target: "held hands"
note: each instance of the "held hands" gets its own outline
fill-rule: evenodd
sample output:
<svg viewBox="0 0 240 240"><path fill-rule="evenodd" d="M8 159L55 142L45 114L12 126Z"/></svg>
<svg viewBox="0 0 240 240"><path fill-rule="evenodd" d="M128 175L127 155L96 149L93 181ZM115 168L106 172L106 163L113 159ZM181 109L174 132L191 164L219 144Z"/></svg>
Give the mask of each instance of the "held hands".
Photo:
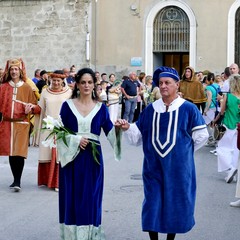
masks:
<svg viewBox="0 0 240 240"><path fill-rule="evenodd" d="M128 130L130 126L130 125L127 120L123 119L117 119L117 121L115 123L115 127L120 128L125 131L126 130Z"/></svg>
<svg viewBox="0 0 240 240"><path fill-rule="evenodd" d="M35 105L30 103L27 103L25 106L25 114L29 114L32 110L33 111Z"/></svg>
<svg viewBox="0 0 240 240"><path fill-rule="evenodd" d="M88 145L89 141L87 138L82 137L80 141L80 148L83 150L85 150L86 146Z"/></svg>

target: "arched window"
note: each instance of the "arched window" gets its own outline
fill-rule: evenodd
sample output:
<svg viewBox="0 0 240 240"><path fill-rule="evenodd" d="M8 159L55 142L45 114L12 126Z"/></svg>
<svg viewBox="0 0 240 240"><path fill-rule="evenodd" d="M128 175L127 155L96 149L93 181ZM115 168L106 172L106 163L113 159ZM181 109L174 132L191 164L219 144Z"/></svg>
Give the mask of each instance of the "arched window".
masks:
<svg viewBox="0 0 240 240"><path fill-rule="evenodd" d="M173 6L168 6L170 7L166 7L159 12L154 20L153 31L153 52L189 52L190 40L190 27L189 20L185 12L181 9L177 7Z"/></svg>

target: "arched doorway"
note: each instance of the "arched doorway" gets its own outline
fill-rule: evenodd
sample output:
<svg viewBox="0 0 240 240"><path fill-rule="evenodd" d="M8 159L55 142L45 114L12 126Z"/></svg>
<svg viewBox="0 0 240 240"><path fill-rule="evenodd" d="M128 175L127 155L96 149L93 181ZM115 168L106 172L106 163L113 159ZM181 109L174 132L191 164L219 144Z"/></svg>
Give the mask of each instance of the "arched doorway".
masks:
<svg viewBox="0 0 240 240"><path fill-rule="evenodd" d="M235 19L235 47L234 62L238 64L240 67L240 7L239 7L236 12Z"/></svg>
<svg viewBox="0 0 240 240"><path fill-rule="evenodd" d="M189 20L185 12L181 9L177 7L173 6L169 6L162 9L157 15L154 20L153 29L153 65L154 69L159 66L162 65L173 67L181 74L182 74L185 67L189 65L189 55L190 37L190 33Z"/></svg>
<svg viewBox="0 0 240 240"><path fill-rule="evenodd" d="M170 0L168 1L159 1L149 12L146 18L145 33L145 70L147 74L152 74L156 67L164 64L174 66L179 70L181 75L181 68L187 64L195 68L196 64L196 21L195 16L193 12L189 6L185 3L174 0ZM171 26L170 21L172 24L170 33L175 32L175 33L171 41L164 41L168 43L170 42L174 48L171 51L162 49L160 52L156 47L153 42L160 42L155 40L154 33L157 28L155 24L155 20L160 16L160 18L164 19L164 13L166 20L166 26ZM182 17L183 22L186 26L179 24L179 21L174 22L173 17L176 19L181 19ZM186 33L182 34L181 25L184 29L188 29ZM165 38L167 39L168 35L165 30ZM187 37L187 41L184 40L184 37ZM167 15L171 21L167 20ZM160 23L162 21L156 20Z"/></svg>
<svg viewBox="0 0 240 240"><path fill-rule="evenodd" d="M236 0L232 5L230 8L228 15L228 39L227 58L227 66L228 66L234 62L235 62L238 64L240 64L240 42L239 44L240 36L240 12L239 7L240 9L240 0Z"/></svg>

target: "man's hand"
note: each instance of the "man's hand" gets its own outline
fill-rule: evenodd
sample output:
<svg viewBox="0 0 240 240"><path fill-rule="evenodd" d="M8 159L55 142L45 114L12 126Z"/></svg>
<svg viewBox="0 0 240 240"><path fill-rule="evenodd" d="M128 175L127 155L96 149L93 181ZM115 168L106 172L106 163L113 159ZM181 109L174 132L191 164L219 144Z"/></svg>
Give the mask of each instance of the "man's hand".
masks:
<svg viewBox="0 0 240 240"><path fill-rule="evenodd" d="M123 119L117 119L117 120L114 125L116 126L114 127L120 128L125 131L126 130L128 130L130 126L130 125L127 120Z"/></svg>

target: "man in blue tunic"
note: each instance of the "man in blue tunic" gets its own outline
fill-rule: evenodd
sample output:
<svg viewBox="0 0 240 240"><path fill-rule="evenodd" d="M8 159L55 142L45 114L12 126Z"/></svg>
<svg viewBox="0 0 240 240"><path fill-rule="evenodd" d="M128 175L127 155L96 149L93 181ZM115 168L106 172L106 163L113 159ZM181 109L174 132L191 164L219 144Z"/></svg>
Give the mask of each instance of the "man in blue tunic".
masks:
<svg viewBox="0 0 240 240"><path fill-rule="evenodd" d="M158 240L158 232L167 234L167 240L171 240L175 238L176 233L185 233L191 230L195 223L194 218L194 211L196 192L196 180L194 160L194 152L205 144L208 138L208 134L205 123L200 112L195 105L178 96L179 76L175 69L167 67L160 67L154 72L153 79L156 85L159 86L162 98L149 105L141 114L137 122L133 124L129 124L125 119L118 119L115 124L123 129L131 143L135 145L143 143L144 160L143 167L144 200L142 210L142 230L149 232L150 240Z"/></svg>

